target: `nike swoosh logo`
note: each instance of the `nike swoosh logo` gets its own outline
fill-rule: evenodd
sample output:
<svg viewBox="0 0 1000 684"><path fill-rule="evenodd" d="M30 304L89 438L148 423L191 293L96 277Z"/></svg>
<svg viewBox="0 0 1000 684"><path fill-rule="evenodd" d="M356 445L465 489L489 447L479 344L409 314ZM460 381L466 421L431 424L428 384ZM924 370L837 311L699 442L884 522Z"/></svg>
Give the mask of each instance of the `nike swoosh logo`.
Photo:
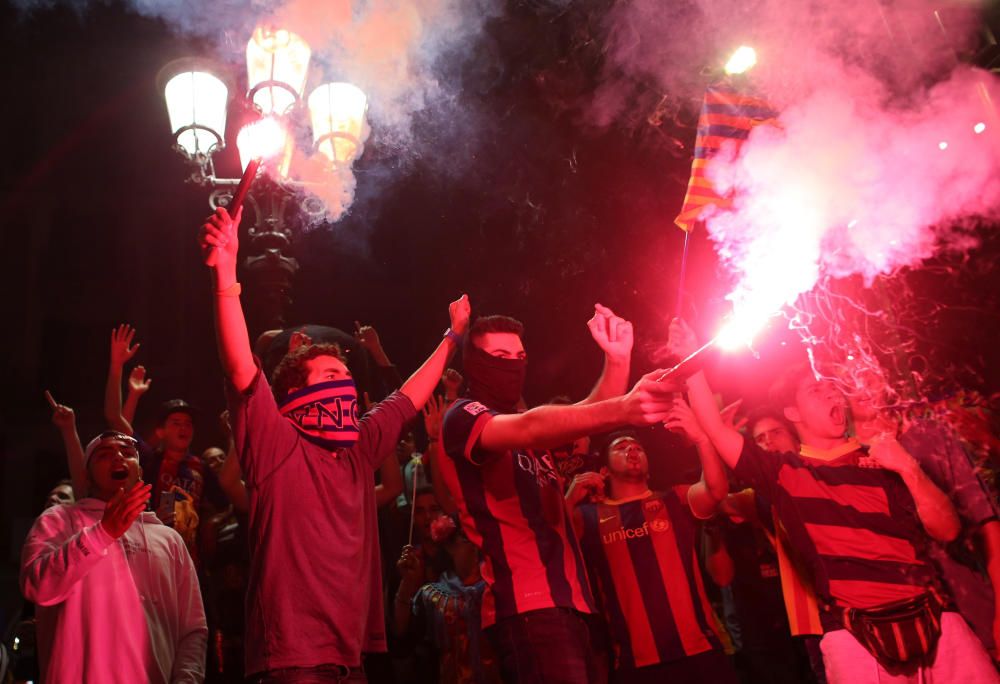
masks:
<svg viewBox="0 0 1000 684"><path fill-rule="evenodd" d="M598 522L603 523L614 519L614 515L610 517L604 518L600 518Z"/></svg>

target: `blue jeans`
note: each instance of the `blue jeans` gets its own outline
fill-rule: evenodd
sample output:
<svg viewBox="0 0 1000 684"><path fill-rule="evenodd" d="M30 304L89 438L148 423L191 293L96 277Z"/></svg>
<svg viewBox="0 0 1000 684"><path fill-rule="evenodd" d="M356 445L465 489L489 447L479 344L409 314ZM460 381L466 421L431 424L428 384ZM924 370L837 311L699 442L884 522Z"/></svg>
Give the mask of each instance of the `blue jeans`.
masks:
<svg viewBox="0 0 1000 684"><path fill-rule="evenodd" d="M350 668L346 666L330 664L311 667L297 667L272 670L252 676L249 680L253 684L366 684L367 680L363 667Z"/></svg>
<svg viewBox="0 0 1000 684"><path fill-rule="evenodd" d="M589 630L581 614L571 609L549 608L524 613L500 620L484 632L492 642L500 666L502 679L507 684L586 684L590 681L589 666Z"/></svg>

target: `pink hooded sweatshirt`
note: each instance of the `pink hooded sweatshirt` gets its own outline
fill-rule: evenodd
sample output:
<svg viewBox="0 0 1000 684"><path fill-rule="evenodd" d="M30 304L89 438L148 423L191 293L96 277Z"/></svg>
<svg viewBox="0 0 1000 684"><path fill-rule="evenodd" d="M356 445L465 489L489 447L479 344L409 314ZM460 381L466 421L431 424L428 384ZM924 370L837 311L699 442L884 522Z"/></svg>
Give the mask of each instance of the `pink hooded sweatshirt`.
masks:
<svg viewBox="0 0 1000 684"><path fill-rule="evenodd" d="M87 497L73 505L49 507L35 522L22 549L21 586L25 597L37 604L37 632L41 678L46 684L75 682L135 684L139 682L161 683L200 682L204 680L207 639L207 624L196 572L180 534L162 524L153 513L144 513L121 538L114 540L100 525L106 502Z"/></svg>

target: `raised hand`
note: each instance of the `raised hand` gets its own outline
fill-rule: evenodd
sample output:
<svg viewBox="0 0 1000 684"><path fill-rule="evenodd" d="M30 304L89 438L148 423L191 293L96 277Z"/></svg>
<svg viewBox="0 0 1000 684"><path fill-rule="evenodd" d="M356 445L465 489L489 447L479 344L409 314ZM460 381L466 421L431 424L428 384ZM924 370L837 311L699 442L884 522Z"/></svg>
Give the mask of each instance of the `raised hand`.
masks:
<svg viewBox="0 0 1000 684"><path fill-rule="evenodd" d="M663 423L666 428L684 435L694 444L709 442L709 439L686 401L680 398L675 398L673 407L670 411L667 418Z"/></svg>
<svg viewBox="0 0 1000 684"><path fill-rule="evenodd" d="M471 305L467 294L463 294L459 299L454 301L449 305L450 327L452 331L460 335L466 331L471 314Z"/></svg>
<svg viewBox="0 0 1000 684"><path fill-rule="evenodd" d="M199 244L201 248L203 261L207 266L219 269L231 269L235 272L239 245L238 234L238 227L242 217L242 206L237 212L235 217L231 217L225 207L219 207L214 214L208 217L199 232Z"/></svg>
<svg viewBox="0 0 1000 684"><path fill-rule="evenodd" d="M456 370L452 368L446 369L441 378L441 382L445 390L445 396L449 403L454 401L458 396L459 390L463 381L463 376Z"/></svg>
<svg viewBox="0 0 1000 684"><path fill-rule="evenodd" d="M123 488L119 489L107 503L102 519L101 524L105 531L115 539L119 538L128 530L145 508L150 496L152 485L138 481L127 491Z"/></svg>
<svg viewBox="0 0 1000 684"><path fill-rule="evenodd" d="M145 367L140 365L133 368L129 375L128 382L129 390L134 393L141 395L148 391L151 385L152 379L147 377Z"/></svg>
<svg viewBox="0 0 1000 684"><path fill-rule="evenodd" d="M624 422L634 425L650 425L662 422L667 419L674 406L674 394L682 390L682 386L675 381L658 382L657 379L665 373L665 369L657 369L643 376L630 391L620 399L624 404Z"/></svg>
<svg viewBox="0 0 1000 684"><path fill-rule="evenodd" d="M720 411L720 416L724 425L736 430L740 430L746 426L748 422L748 418L746 415L736 418L740 408L742 407L743 399L739 398L730 404L724 407Z"/></svg>
<svg viewBox="0 0 1000 684"><path fill-rule="evenodd" d="M584 472L576 475L572 481L566 493L566 500L571 507L577 505L585 500L589 500L595 502L599 502L605 500L605 479L601 474L594 472Z"/></svg>
<svg viewBox="0 0 1000 684"><path fill-rule="evenodd" d="M432 396L422 409L427 437L432 440L440 438L443 417L447 407L446 400L438 396Z"/></svg>
<svg viewBox="0 0 1000 684"><path fill-rule="evenodd" d="M695 335L686 322L679 318L675 318L670 322L667 346L670 353L677 357L678 361L686 358L696 351L699 346Z"/></svg>
<svg viewBox="0 0 1000 684"><path fill-rule="evenodd" d="M122 324L112 330L110 344L110 360L112 365L119 368L124 366L124 364L134 357L140 345L139 343L131 344L136 332L134 328L127 324Z"/></svg>
<svg viewBox="0 0 1000 684"><path fill-rule="evenodd" d="M44 394L52 409L52 421L60 431L67 432L65 431L75 430L75 414L72 408L57 403L49 391L45 390Z"/></svg>
<svg viewBox="0 0 1000 684"><path fill-rule="evenodd" d="M908 470L919 466L913 456L891 435L875 437L871 442L867 456L859 459L858 463L859 467L876 468L883 468L901 474Z"/></svg>
<svg viewBox="0 0 1000 684"><path fill-rule="evenodd" d="M376 329L370 325L362 325L359 321L355 321L355 331L354 336L360 345L374 355L377 350L382 350L380 339Z"/></svg>
<svg viewBox="0 0 1000 684"><path fill-rule="evenodd" d="M422 584L425 576L422 558L416 548L410 545L403 546L402 556L398 559L396 566L401 578L400 592L412 595Z"/></svg>
<svg viewBox="0 0 1000 684"><path fill-rule="evenodd" d="M618 359L626 359L630 356L633 345L633 328L630 322L618 316L610 309L598 303L595 307L594 314L587 324L593 339L608 356Z"/></svg>

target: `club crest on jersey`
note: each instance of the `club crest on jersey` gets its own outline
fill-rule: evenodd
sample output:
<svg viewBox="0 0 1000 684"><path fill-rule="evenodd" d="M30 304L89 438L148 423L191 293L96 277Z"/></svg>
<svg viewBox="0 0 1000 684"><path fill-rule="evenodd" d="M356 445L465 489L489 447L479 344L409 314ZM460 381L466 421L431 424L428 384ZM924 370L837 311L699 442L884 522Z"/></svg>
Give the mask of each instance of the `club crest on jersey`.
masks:
<svg viewBox="0 0 1000 684"><path fill-rule="evenodd" d="M471 415L476 416L485 412L489 410L488 407L478 402L470 402L464 405L463 409Z"/></svg>

